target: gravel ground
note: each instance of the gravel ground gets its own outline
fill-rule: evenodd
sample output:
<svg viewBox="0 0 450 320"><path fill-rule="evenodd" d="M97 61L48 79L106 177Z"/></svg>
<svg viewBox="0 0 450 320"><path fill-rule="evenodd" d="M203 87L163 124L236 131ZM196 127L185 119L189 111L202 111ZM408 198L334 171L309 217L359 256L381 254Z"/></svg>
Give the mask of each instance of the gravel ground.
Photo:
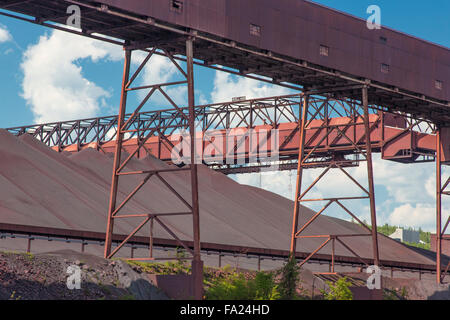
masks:
<svg viewBox="0 0 450 320"><path fill-rule="evenodd" d="M156 300L167 299L166 295L150 283L145 272L129 265L121 260L107 260L93 255L83 254L70 250L65 250L34 255L30 254L11 252L0 252L0 300L116 300L133 299ZM431 279L423 280L392 278L383 277L383 286L393 299L423 300L431 299L435 300L450 300L450 284L438 285ZM313 291L317 295L321 290L327 287L324 281L315 277L310 271L303 269L300 276L302 286L308 297ZM70 275L67 271L70 266L80 267L81 275L81 288L70 290L67 286L67 281ZM342 274L366 281L367 274Z"/></svg>
<svg viewBox="0 0 450 320"><path fill-rule="evenodd" d="M164 294L151 284L145 277L134 272L125 262L118 260L109 261L98 257L68 250L36 255L7 252L0 252L0 300L109 300L132 299L167 299ZM72 275L66 272L71 265L80 268L81 274L81 288L70 290L67 286L68 278Z"/></svg>

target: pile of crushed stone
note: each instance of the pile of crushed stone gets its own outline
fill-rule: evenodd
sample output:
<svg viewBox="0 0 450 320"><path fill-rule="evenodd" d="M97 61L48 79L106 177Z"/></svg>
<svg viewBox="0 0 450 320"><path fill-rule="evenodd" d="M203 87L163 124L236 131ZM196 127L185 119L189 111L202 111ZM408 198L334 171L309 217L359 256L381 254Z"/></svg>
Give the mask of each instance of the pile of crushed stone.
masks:
<svg viewBox="0 0 450 320"><path fill-rule="evenodd" d="M91 148L74 154L58 153L29 135L15 136L4 130L0 130L0 223L15 224L99 232L104 232L106 227L113 158ZM238 183L226 176L201 165L198 172L199 182L200 226L201 240L210 243L285 250L289 248L292 223L293 201L270 192ZM157 178L151 178L121 210L121 214L186 212L188 208ZM390 238L379 235L380 260L433 265L434 261L430 258L412 250ZM321 215L304 230L304 235L353 234L363 234L367 231L357 224ZM192 216L167 216L159 218L182 240L192 240ZM185 199L191 199L190 176L187 171L161 173L162 177ZM372 237L348 237L344 241L362 258L372 259ZM135 171L157 169L166 169L170 166L151 156L141 159L132 158L126 170ZM118 198L120 203L141 182L142 176L131 175L121 177ZM136 228L140 221L133 219L117 219L113 230L118 234L127 234ZM312 252L320 246L323 240L319 238L309 238L300 240L299 251ZM33 244L33 252L46 252L56 250L54 242L41 242ZM299 226L303 225L317 213L305 207L300 207ZM153 235L158 238L172 238L160 225L156 223ZM354 256L342 245L336 242L335 251L337 256ZM142 228L136 235L149 236L150 228ZM321 249L320 254L331 254L331 244ZM7 243L6 250L18 250ZM94 254L102 255L101 247Z"/></svg>
<svg viewBox="0 0 450 320"><path fill-rule="evenodd" d="M153 285L144 276L137 273L122 260L109 260L86 254L82 254L68 250L36 255L8 252L0 252L0 300L126 300L130 299L137 300L158 300L167 299L166 295ZM79 289L75 287L71 277L77 267L80 272L81 280Z"/></svg>

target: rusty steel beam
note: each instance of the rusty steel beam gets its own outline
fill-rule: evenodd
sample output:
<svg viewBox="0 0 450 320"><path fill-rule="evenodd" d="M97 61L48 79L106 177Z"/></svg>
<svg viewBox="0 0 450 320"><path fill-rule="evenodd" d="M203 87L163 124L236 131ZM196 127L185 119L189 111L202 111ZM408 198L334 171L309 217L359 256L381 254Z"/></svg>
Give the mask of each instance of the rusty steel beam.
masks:
<svg viewBox="0 0 450 320"><path fill-rule="evenodd" d="M198 187L198 174L196 146L195 106L194 79L194 70L193 61L194 53L193 38L189 38L186 42L187 73L185 75L187 79L188 85L189 122L190 140L190 159L191 189L192 203L191 201L193 220L193 234L194 248L192 266L192 270L194 286L194 295L197 300L202 300L203 296L203 263L200 254L200 221L199 210Z"/></svg>
<svg viewBox="0 0 450 320"><path fill-rule="evenodd" d="M364 135L356 139L358 125L357 118L343 126L330 124L328 114L321 115L319 111L329 109L312 105L317 111L312 117L320 116L323 121L303 144L301 153L311 161L304 163L300 156L298 171L308 167L342 166L351 162L343 156L363 154L367 163L372 230L374 263L378 263L375 202L373 182L372 153L381 150L384 158L397 161L412 162L417 161L417 157L434 158L429 147L425 152L420 148L413 150L413 135L411 135L411 148L395 150L405 154L391 153L393 144L399 146L409 128L384 139L385 129L383 125L382 138L374 145L369 137L376 127L369 124L369 103L380 105L384 111L399 111L429 120L440 126L449 126L450 119L447 82L443 82L436 77L448 78L448 74L420 75L427 81L408 81L401 73L393 72L388 76L382 76L372 68L353 70L354 61L347 59L340 61L332 59L318 61L317 56L304 52L305 56L290 52L286 45L276 39L278 44L274 44L274 35L265 29L273 29L272 15L266 6L261 8L263 31L257 44L248 40L248 28L239 28L235 35L220 29L218 21L230 25L233 15L201 16L187 15L188 10L182 13L184 19L178 20L162 15L152 7L142 7L138 1L102 1L67 0L57 2L50 0L11 1L0 0L0 5L20 15L0 11L2 15L124 46L128 53L138 48L149 52L156 42L162 47L164 53L153 51L157 54L165 54L181 70L175 60L187 62L188 71L185 75L188 83L189 104L188 113L182 111L159 85L153 86L154 89L140 106L158 89L176 110L168 124L152 128L149 134L149 127L124 130L122 124L125 116L123 111L117 120L117 140L115 144L115 164L112 181L105 254L109 252L108 247L112 236L117 188L120 172L127 162L120 164L124 133L136 132L136 153L139 157L140 149L148 150L145 142L156 133L160 137L159 146L172 144L163 131L177 130L169 125L178 120L178 125L189 127L192 135L192 124L196 111L193 100L193 78L189 71L195 63L211 67L207 62L216 59L225 65L226 71L248 77L248 72L254 72L269 78L263 80L302 90L308 95L325 95L329 97L347 97L360 100L360 89L363 85ZM56 150L61 151L63 142L70 140L79 123L63 130L60 122L48 132L43 126L36 129L37 134L45 144L55 144ZM418 40L386 29L385 35L399 36L418 50L425 48L435 53L435 63L440 63L448 57L448 49ZM65 16L67 4L76 4L83 7L84 16L82 30L78 31L59 24ZM350 26L365 29L365 21L353 21L350 17L342 16L344 24L338 28L325 21L325 30L318 29L309 36L311 44L330 27L344 35ZM191 163L192 200L195 247L199 246L195 198L196 166ZM448 225L448 220L442 232L441 213L441 195L449 193L441 188L441 177L437 189L437 238L440 246L442 235ZM333 17L339 13L303 1L296 4L326 17ZM121 110L126 108L126 91L151 87L147 86L132 88L123 84ZM291 9L285 14L281 27L285 28L298 7L284 7ZM81 129L83 138L76 140L76 151L81 150L82 139L86 139L92 127ZM437 146L437 175L441 176L441 149ZM104 129L102 133L98 132L96 148L105 151L108 147L99 144L99 135L105 136L108 131ZM207 9L211 4L192 1L192 7ZM237 4L229 9L233 12L241 10L244 17L250 13ZM283 154L286 160L295 158L296 148ZM351 146L335 145L343 136ZM91 35L92 30L101 30L108 37ZM417 60L413 67L425 66L430 62ZM191 42L195 39L199 45L194 55ZM396 69L401 66L408 68L407 61L401 59ZM202 23L207 23L207 30L196 27ZM269 123L277 128L277 116ZM301 40L296 37L290 37L294 44ZM351 52L355 61L362 59ZM291 83L281 83L281 78ZM228 114L226 120L228 126L230 122ZM435 140L440 141L440 132ZM345 40L340 46L346 46ZM356 108L350 103L350 109ZM194 61L194 57L202 61Z"/></svg>
<svg viewBox="0 0 450 320"><path fill-rule="evenodd" d="M378 235L377 233L376 210L375 195L374 180L372 158L372 148L370 140L369 113L369 108L368 89L365 85L362 90L362 97L364 112L364 124L365 130L366 150L367 170L369 190L371 220L372 238L373 253L374 265L379 265Z"/></svg>
<svg viewBox="0 0 450 320"><path fill-rule="evenodd" d="M336 273L334 268L335 264L335 241L337 241L360 261L362 265L368 266L364 259L360 256L339 238L352 237L370 236L370 234L351 234L349 235L324 235L302 236L296 237L300 239L311 238L325 238L327 239L312 252L310 253L308 257L303 260L299 265L299 268L306 263L311 259L323 248L329 243L331 242L331 255L330 268L330 272L326 273L321 272L317 272L317 274L325 274ZM291 250L291 255L293 254Z"/></svg>
<svg viewBox="0 0 450 320"><path fill-rule="evenodd" d="M307 119L309 102L309 96L304 96L303 101L302 116L299 125L300 137L300 141L298 157L297 175L296 184L296 189L294 203L294 208L292 229L291 244L290 250L291 254L295 255L296 251L296 239L298 224L298 219L300 203L301 187L303 168L304 149L305 143L305 136Z"/></svg>
<svg viewBox="0 0 450 320"><path fill-rule="evenodd" d="M442 187L441 178L442 173L441 171L442 167L441 160L442 153L440 143L441 145L441 131L439 127L436 133L436 149L437 147L436 155L437 153L436 160L436 278L438 283L442 282L441 276L441 272L442 242L441 226L442 220L442 192L441 185Z"/></svg>
<svg viewBox="0 0 450 320"><path fill-rule="evenodd" d="M436 257L436 281L441 284L448 270L448 264L443 274L442 272L443 258L442 242L449 239L446 232L450 223L450 216L443 225L442 216L443 211L442 206L443 196L448 196L450 193L447 189L450 183L450 176L445 181L443 166L450 164L448 150L448 146L450 142L448 133L450 129L443 127L438 127L436 131L436 144L437 148L436 155L436 237L435 241Z"/></svg>
<svg viewBox="0 0 450 320"><path fill-rule="evenodd" d="M131 58L131 50L125 50L125 59L123 75L121 98L118 120L118 129L116 137L112 178L109 204L108 215L104 257L109 259L111 255L111 246L114 224L114 218L113 214L116 210L117 197L119 177L117 173L121 161L122 143L124 135L120 129L124 121L124 116L126 112L126 105L127 93L125 85L128 83L130 70Z"/></svg>
<svg viewBox="0 0 450 320"><path fill-rule="evenodd" d="M449 137L450 127L438 127L436 130L436 236L435 243L431 246L435 245L436 253L436 281L441 284L448 270L448 264L443 274L442 272L443 258L442 245L442 241L448 240L448 235L446 235L447 230L450 223L450 217L442 224L442 201L444 196L450 195L450 193L447 188L450 184L450 176L449 178L447 173L443 170L443 167L450 164L449 151L448 153L450 141ZM444 173L447 174L447 178L445 178Z"/></svg>

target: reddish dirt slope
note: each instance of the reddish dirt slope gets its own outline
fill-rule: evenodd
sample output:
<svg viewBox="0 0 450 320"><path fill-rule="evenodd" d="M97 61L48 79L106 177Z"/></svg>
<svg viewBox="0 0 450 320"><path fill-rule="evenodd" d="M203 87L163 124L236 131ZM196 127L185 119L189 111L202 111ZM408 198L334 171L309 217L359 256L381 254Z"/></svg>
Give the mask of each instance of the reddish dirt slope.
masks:
<svg viewBox="0 0 450 320"><path fill-rule="evenodd" d="M71 155L57 153L28 135L18 138L0 129L0 222L8 223L105 232L106 218L112 167L112 157L90 149ZM224 175L201 166L199 170L200 193L201 235L202 241L225 244L280 249L289 249L293 202L276 194L245 185L241 185ZM187 211L182 202L169 192L162 183L153 177L123 209L123 213L176 212ZM432 264L431 260L386 237L380 236L380 259L427 264ZM365 233L364 229L352 223L325 216L321 216L307 228L307 234L346 234ZM160 174L190 203L190 185L188 172ZM191 239L192 221L187 215L162 219L176 231L180 238ZM344 240L362 257L371 258L371 237L357 237ZM168 165L154 158L132 159L128 170L168 167ZM129 176L121 178L119 200L123 199L138 183L142 177ZM316 249L323 239L303 240L299 240L299 250L310 252ZM140 221L123 221L115 227L115 233L125 233L133 229ZM302 207L299 224L304 224L315 212ZM352 256L343 246L336 244L336 255ZM155 228L155 237L170 237L162 228ZM326 247L320 253L330 253L330 248ZM148 235L148 228L139 234Z"/></svg>

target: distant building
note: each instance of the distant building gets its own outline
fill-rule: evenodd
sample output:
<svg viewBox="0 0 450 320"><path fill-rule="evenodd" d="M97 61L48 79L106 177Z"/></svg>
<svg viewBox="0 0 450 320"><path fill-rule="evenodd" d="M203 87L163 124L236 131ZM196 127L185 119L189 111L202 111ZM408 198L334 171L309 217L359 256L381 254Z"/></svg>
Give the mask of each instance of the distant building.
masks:
<svg viewBox="0 0 450 320"><path fill-rule="evenodd" d="M420 235L419 231L407 230L399 228L397 228L396 231L389 236L391 238L397 240L401 242L418 243L420 242Z"/></svg>

